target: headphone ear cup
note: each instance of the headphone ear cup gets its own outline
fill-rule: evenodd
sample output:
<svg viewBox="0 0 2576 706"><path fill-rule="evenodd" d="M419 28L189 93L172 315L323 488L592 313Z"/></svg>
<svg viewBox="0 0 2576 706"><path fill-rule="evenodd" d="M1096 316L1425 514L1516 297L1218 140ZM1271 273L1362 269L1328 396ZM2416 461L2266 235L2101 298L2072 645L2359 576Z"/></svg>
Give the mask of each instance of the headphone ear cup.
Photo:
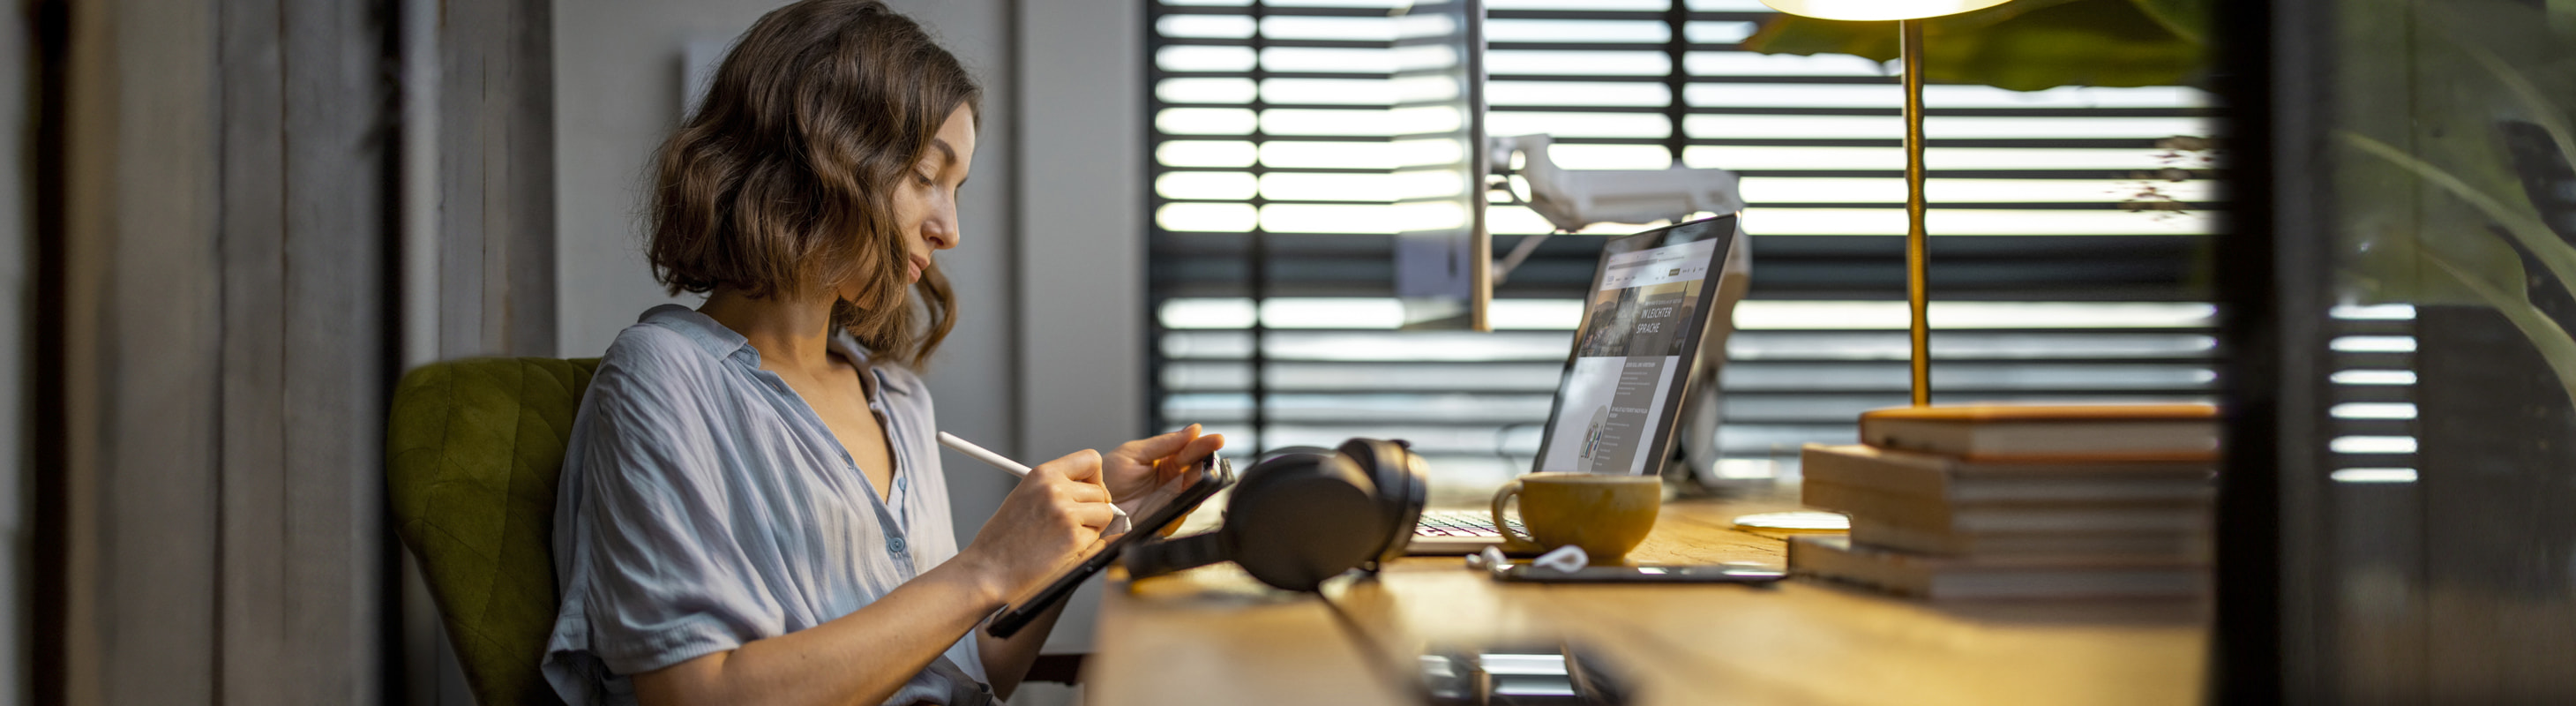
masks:
<svg viewBox="0 0 2576 706"><path fill-rule="evenodd" d="M1225 531L1232 535L1233 561L1265 584L1292 591L1313 591L1325 580L1340 575L1374 557L1386 531L1370 483L1353 463L1339 456L1310 456L1284 457L1258 465L1263 477L1257 485L1249 472L1228 505Z"/></svg>
<svg viewBox="0 0 2576 706"><path fill-rule="evenodd" d="M1418 456L1400 442L1373 439L1355 438L1344 443L1338 450L1340 454L1357 462L1370 478L1378 503L1378 511L1388 527L1388 533L1374 553L1376 559L1383 561L1402 556L1420 519L1421 512L1427 501L1427 484Z"/></svg>

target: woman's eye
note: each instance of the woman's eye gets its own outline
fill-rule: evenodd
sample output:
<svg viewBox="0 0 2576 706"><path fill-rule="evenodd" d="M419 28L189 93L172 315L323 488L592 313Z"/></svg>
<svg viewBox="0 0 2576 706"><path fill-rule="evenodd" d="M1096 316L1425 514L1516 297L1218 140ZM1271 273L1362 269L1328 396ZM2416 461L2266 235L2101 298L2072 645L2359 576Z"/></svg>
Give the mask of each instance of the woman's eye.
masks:
<svg viewBox="0 0 2576 706"><path fill-rule="evenodd" d="M928 186L934 183L934 178L926 174L916 172L914 175L916 179L921 185Z"/></svg>

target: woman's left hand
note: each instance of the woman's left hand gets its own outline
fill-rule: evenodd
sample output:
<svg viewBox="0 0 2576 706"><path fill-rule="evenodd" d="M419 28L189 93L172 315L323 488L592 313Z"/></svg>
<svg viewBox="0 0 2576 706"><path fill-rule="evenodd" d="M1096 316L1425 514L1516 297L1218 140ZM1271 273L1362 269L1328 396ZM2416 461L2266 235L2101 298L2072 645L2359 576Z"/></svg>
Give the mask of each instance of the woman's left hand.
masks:
<svg viewBox="0 0 2576 706"><path fill-rule="evenodd" d="M1144 499L1172 479L1180 477L1223 446L1224 438L1217 434L1202 435L1200 425L1193 424L1182 430L1128 442L1103 455L1103 481L1115 502L1131 513L1141 512L1152 508L1126 507L1131 501Z"/></svg>

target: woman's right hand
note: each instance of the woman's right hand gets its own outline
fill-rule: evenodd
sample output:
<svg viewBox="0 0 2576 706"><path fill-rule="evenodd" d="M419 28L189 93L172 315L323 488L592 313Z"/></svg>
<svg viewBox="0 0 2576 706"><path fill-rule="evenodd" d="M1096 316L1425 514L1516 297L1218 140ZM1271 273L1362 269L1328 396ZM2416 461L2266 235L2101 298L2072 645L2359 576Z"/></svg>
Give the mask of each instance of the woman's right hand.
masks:
<svg viewBox="0 0 2576 706"><path fill-rule="evenodd" d="M986 568L997 599L1007 604L1035 590L1058 570L1101 548L1100 535L1114 517L1110 495L1101 482L1102 456L1088 448L1039 465L1021 480L962 554L972 555Z"/></svg>

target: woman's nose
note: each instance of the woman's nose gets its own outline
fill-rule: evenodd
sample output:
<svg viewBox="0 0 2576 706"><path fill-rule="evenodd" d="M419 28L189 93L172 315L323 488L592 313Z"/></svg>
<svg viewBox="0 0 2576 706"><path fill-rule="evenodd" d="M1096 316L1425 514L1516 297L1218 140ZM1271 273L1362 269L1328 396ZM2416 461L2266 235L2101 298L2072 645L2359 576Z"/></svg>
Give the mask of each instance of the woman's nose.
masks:
<svg viewBox="0 0 2576 706"><path fill-rule="evenodd" d="M922 224L924 239L932 248L942 250L956 247L960 239L957 212L954 199L940 201L935 207L932 214Z"/></svg>

